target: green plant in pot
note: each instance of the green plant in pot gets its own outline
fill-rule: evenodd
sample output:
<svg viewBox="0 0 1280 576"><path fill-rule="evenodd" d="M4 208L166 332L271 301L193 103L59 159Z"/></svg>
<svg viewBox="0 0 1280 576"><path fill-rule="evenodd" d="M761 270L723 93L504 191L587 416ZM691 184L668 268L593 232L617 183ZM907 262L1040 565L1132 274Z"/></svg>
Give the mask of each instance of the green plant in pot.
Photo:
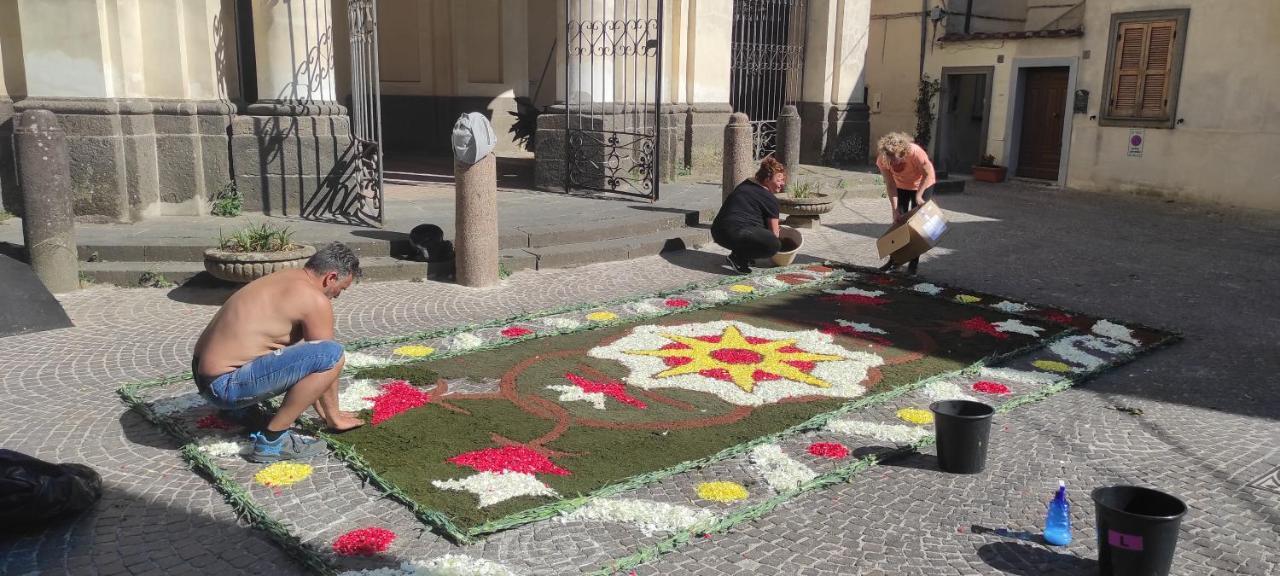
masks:
<svg viewBox="0 0 1280 576"><path fill-rule="evenodd" d="M804 181L797 179L786 186L784 193L777 196L781 212L788 215L784 224L798 228L813 228L818 225L820 216L831 211L833 207L833 202L829 195L822 192L821 185L813 181Z"/></svg>
<svg viewBox="0 0 1280 576"><path fill-rule="evenodd" d="M210 275L225 281L246 283L280 270L302 267L315 252L315 247L293 243L293 232L286 227L265 223L249 225L229 235L219 234L217 247L207 249L204 254L205 268Z"/></svg>
<svg viewBox="0 0 1280 576"><path fill-rule="evenodd" d="M983 156L978 165L972 166L973 176L976 181L997 183L1004 181L1007 174L1007 168L996 164L994 155L987 154Z"/></svg>

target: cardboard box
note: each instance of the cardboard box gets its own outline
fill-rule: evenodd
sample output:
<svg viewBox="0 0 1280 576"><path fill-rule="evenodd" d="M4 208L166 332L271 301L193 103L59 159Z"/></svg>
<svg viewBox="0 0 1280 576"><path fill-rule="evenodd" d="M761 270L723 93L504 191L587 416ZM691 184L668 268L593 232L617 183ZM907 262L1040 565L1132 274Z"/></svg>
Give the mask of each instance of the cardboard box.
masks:
<svg viewBox="0 0 1280 576"><path fill-rule="evenodd" d="M905 221L892 227L877 240L877 248L881 258L890 257L893 262L901 264L917 258L935 245L947 228L947 222L942 210L931 200L907 213Z"/></svg>

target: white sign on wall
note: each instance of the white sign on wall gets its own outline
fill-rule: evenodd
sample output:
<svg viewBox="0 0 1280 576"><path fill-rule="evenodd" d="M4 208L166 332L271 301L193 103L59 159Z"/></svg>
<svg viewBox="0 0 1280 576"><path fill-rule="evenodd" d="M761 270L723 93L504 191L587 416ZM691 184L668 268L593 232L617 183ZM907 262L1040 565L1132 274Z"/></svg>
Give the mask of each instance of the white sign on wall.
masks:
<svg viewBox="0 0 1280 576"><path fill-rule="evenodd" d="M1139 128L1131 128L1128 143L1128 157L1141 157L1143 152L1143 146L1145 138L1145 129Z"/></svg>

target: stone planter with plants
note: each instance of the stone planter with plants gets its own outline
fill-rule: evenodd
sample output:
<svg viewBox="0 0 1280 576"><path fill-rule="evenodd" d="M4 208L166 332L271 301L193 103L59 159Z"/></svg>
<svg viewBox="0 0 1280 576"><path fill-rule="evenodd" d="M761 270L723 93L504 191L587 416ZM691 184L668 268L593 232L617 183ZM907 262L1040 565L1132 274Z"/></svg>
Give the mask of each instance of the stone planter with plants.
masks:
<svg viewBox="0 0 1280 576"><path fill-rule="evenodd" d="M795 182L787 186L784 193L777 196L780 206L780 211L788 216L783 223L796 228L814 228L819 222L820 215L830 212L833 207L833 200L828 194L822 193L819 185L813 182Z"/></svg>
<svg viewBox="0 0 1280 576"><path fill-rule="evenodd" d="M280 270L302 267L315 252L315 248L308 245L300 245L292 242L292 230L264 223L249 226L229 236L220 236L218 246L204 251L205 270L216 278L231 282L246 283Z"/></svg>
<svg viewBox="0 0 1280 576"><path fill-rule="evenodd" d="M980 164L972 167L973 172L973 176L976 181L997 183L1003 182L1007 174L1007 167L995 165L995 156L988 154L983 156Z"/></svg>

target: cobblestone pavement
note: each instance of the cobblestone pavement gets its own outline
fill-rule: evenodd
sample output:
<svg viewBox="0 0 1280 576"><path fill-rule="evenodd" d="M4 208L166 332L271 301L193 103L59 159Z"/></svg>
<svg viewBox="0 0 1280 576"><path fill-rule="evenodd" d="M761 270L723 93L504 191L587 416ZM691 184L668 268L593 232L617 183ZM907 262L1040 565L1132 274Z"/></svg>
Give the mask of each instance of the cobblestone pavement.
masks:
<svg viewBox="0 0 1280 576"><path fill-rule="evenodd" d="M953 228L921 266L926 279L1181 331L1187 340L1164 352L1140 359L1078 388L1002 417L995 430L988 470L979 476L941 475L929 454L875 469L849 483L796 498L762 520L687 546L638 569L639 574L1089 574L1096 570L1091 487L1126 482L1155 486L1184 498L1190 506L1175 562L1175 574L1266 574L1280 572L1280 493L1247 486L1280 465L1280 356L1280 300L1272 293L1280 276L1280 227L1273 222L1145 199L1088 195L1018 184L970 185L966 194L940 198ZM123 407L112 392L122 382L183 371L195 338L224 294L212 291L96 288L62 297L76 328L0 339L0 403L8 412L0 428L0 445L47 459L88 463L103 473L107 493L94 511L41 533L5 537L0 543L0 573L146 574L195 573L243 574L300 572L300 568L257 532L243 527L208 482L187 471L169 439ZM477 291L434 282L359 284L336 302L340 338L351 339L492 319L544 308L644 293L716 277L722 256L707 251L566 270L518 273L496 289ZM873 265L874 239L889 221L887 202L852 193L827 220L826 229L808 234L802 251L811 256ZM1063 550L973 531L973 526L1035 531L1058 478L1067 480L1073 499L1076 541Z"/></svg>

